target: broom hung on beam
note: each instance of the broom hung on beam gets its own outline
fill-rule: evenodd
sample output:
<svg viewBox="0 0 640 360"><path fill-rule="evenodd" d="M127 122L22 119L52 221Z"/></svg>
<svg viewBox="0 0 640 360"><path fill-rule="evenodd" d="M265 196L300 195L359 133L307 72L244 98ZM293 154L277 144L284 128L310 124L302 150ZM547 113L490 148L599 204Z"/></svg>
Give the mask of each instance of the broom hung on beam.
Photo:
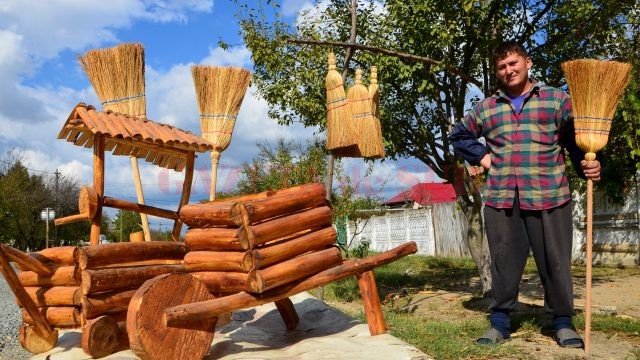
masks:
<svg viewBox="0 0 640 360"><path fill-rule="evenodd" d="M334 156L341 157L361 157L360 152L357 146L357 135L354 130L350 114L342 77L336 68L336 61L334 53L329 53L328 58L328 71L325 79L326 91L327 134L326 143L326 148L331 151Z"/></svg>
<svg viewBox="0 0 640 360"><path fill-rule="evenodd" d="M355 132L358 136L357 144L360 152L361 157L370 158L380 158L384 156L384 151L380 137L376 135L376 127L375 129L376 120L372 112L372 100L367 87L362 84L362 69L356 69L355 84L348 89L347 96L351 118Z"/></svg>
<svg viewBox="0 0 640 360"><path fill-rule="evenodd" d="M142 119L146 118L146 103L144 69L145 63L143 45L138 43L124 43L111 48L89 50L85 55L77 58L93 86L100 100L105 111L111 111ZM145 204L138 162L138 158L130 155L130 159L138 203ZM145 241L151 241L151 236L147 214L140 213L142 227Z"/></svg>
<svg viewBox="0 0 640 360"><path fill-rule="evenodd" d="M607 143L612 120L620 98L628 82L631 65L625 63L610 61L603 61L588 59L566 61L562 66L569 89L573 108L576 143L585 153L585 160L589 162L595 160L597 152L603 148ZM587 178L587 209L586 270L585 313L585 352L590 353L591 307L591 298L593 227L593 181Z"/></svg>
<svg viewBox="0 0 640 360"><path fill-rule="evenodd" d="M202 137L212 143L214 148L211 154L212 167L210 191L210 200L214 201L216 192L217 169L220 153L226 149L230 143L237 115L251 79L251 73L246 69L238 67L218 67L202 65L196 65L191 68L200 114L200 121Z"/></svg>
<svg viewBox="0 0 640 360"><path fill-rule="evenodd" d="M377 77L377 67L373 65L370 69L370 83L368 89L369 95L371 98L372 112L373 116L371 128L373 132L372 137L373 145L374 147L373 152L380 157L384 157L384 149L382 133L379 115L379 91L380 93Z"/></svg>

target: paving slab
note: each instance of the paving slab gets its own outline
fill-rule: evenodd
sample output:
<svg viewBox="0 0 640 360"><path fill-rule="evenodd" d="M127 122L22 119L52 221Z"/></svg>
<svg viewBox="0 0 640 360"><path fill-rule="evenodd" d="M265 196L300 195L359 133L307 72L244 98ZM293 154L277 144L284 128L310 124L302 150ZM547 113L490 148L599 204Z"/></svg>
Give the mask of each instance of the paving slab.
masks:
<svg viewBox="0 0 640 360"><path fill-rule="evenodd" d="M367 324L350 318L338 310L331 307L304 292L290 297L301 320L294 331L287 331L277 309L273 303L234 312L231 322L217 329L207 359L224 360L240 359L247 360L314 359L350 360L359 358L371 360L386 360L390 359L407 360L426 360L431 358L414 347L388 334L370 336ZM78 329L61 332L57 346L48 352L32 357L33 360L66 360L91 359L81 350L81 334ZM103 359L138 359L130 349L112 354Z"/></svg>

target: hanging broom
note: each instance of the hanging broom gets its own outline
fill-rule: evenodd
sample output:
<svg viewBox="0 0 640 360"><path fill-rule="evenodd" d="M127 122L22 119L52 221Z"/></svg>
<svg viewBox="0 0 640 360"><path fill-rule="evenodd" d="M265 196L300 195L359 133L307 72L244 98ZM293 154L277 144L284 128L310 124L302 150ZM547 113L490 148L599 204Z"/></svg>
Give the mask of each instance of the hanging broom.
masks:
<svg viewBox="0 0 640 360"><path fill-rule="evenodd" d="M373 119L372 118L373 142L375 148L374 152L377 154L381 154L380 157L384 157L384 149L383 140L380 121L379 116L379 87L377 77L377 66L372 66L370 70L370 82L368 90L371 99Z"/></svg>
<svg viewBox="0 0 640 360"><path fill-rule="evenodd" d="M89 50L84 57L80 56L78 60L93 86L102 104L104 110L124 114L138 118L146 118L146 108L144 66L144 49L141 43L125 43L111 48ZM130 155L131 165L136 189L137 201L141 204L145 204L137 158ZM151 238L147 214L140 213L145 240L150 242Z"/></svg>
<svg viewBox="0 0 640 360"><path fill-rule="evenodd" d="M237 116L251 78L251 74L247 69L236 67L217 67L202 65L196 65L192 67L192 72L200 114L200 122L203 138L213 143L214 147L211 154L212 168L210 191L210 200L214 200L216 191L217 169L220 155L229 145Z"/></svg>
<svg viewBox="0 0 640 360"><path fill-rule="evenodd" d="M595 153L602 149L607 143L612 120L619 100L629 80L630 64L611 61L585 60L573 60L562 64L572 101L575 124L576 143L585 153L586 162L594 161L596 157ZM591 279L592 257L592 243L593 181L587 179L587 221L586 262L585 325L585 352L590 353L591 308Z"/></svg>
<svg viewBox="0 0 640 360"><path fill-rule="evenodd" d="M375 120L372 111L372 101L367 87L362 84L362 69L356 69L355 84L347 91L347 96L351 117L355 131L358 135L358 139L357 144L362 157L373 158L381 158L384 154L381 144L378 143L379 139L375 134Z"/></svg>
<svg viewBox="0 0 640 360"><path fill-rule="evenodd" d="M328 72L325 79L327 103L327 131L326 148L331 151L334 155L342 157L349 156L357 157L360 156L356 143L356 138L350 117L349 110L342 77L336 69L336 61L334 53L329 53L328 58Z"/></svg>

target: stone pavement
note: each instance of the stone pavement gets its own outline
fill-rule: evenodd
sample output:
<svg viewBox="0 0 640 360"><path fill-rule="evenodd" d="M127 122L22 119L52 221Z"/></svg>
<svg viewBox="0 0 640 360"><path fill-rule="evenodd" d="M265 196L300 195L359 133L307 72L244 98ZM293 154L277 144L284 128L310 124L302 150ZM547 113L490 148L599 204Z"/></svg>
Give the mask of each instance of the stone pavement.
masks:
<svg viewBox="0 0 640 360"><path fill-rule="evenodd" d="M301 320L294 331L286 331L281 318L273 303L234 312L231 322L216 330L208 359L224 360L241 359L264 360L305 359L330 359L334 360L347 359L387 360L391 359L424 360L432 359L412 346L388 334L370 336L367 324L350 318L305 292L295 295L291 299ZM61 332L57 347L46 353L31 357L35 360L89 359L89 356L82 351L80 343L81 335L79 330ZM103 359L138 359L129 349L111 355Z"/></svg>

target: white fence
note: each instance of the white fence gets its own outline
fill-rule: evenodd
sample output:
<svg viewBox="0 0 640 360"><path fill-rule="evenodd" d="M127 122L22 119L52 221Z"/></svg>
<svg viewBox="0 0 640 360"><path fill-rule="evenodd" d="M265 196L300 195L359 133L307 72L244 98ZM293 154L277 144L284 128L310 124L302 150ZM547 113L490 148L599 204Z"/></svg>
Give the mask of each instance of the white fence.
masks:
<svg viewBox="0 0 640 360"><path fill-rule="evenodd" d="M462 257L469 256L466 240L467 221L465 216L454 203L431 205L423 208L391 211L382 216L373 216L367 220L350 221L347 227L347 241L351 241L351 249L364 241L370 242L369 250L382 252L409 241L415 241L418 247L418 253L424 255ZM594 263L600 264L634 266L640 265L640 175L635 186L628 191L623 205L614 205L601 193L594 193L594 224L593 231L594 253ZM574 234L572 259L577 260L584 260L585 255L584 246L586 239L586 222L585 218L586 196L574 195L573 207L574 221Z"/></svg>
<svg viewBox="0 0 640 360"><path fill-rule="evenodd" d="M373 216L369 219L350 222L347 228L347 242L352 240L351 249L366 240L370 243L369 249L378 252L385 251L409 241L415 241L417 245L419 254L438 256L449 256L456 257L469 256L466 243L466 229L467 225L466 218L454 203L438 204L414 210L410 209L388 212L382 216Z"/></svg>

